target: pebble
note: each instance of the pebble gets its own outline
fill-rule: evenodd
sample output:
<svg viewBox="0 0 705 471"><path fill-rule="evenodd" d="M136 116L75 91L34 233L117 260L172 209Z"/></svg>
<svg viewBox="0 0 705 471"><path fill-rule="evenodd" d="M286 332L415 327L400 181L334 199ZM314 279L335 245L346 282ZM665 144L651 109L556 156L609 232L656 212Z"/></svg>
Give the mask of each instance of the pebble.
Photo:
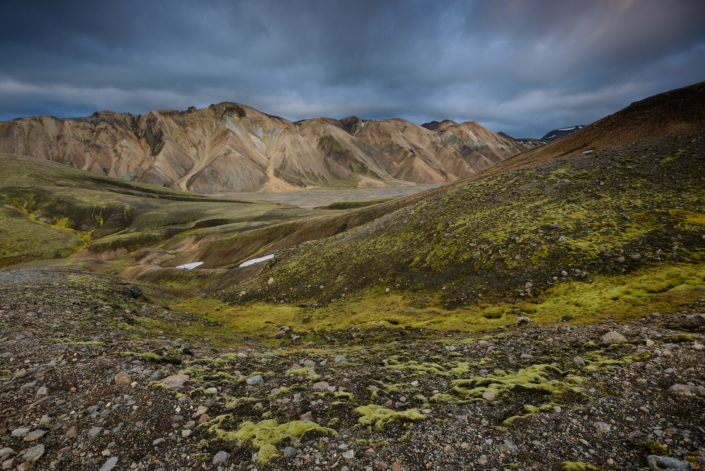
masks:
<svg viewBox="0 0 705 471"><path fill-rule="evenodd" d="M249 385L262 384L264 381L262 376L261 375L257 375L247 379L246 382Z"/></svg>
<svg viewBox="0 0 705 471"><path fill-rule="evenodd" d="M120 386L130 385L132 381L130 377L126 372L122 371L115 376L114 380L117 385Z"/></svg>
<svg viewBox="0 0 705 471"><path fill-rule="evenodd" d="M100 469L99 471L109 471L113 469L116 465L118 461L118 457L111 457L106 461Z"/></svg>
<svg viewBox="0 0 705 471"><path fill-rule="evenodd" d="M297 455L297 451L295 448L288 446L283 451L284 456L289 457L294 457Z"/></svg>
<svg viewBox="0 0 705 471"><path fill-rule="evenodd" d="M173 375L161 380L163 384L172 389L178 389L183 387L185 382L190 379L189 375Z"/></svg>
<svg viewBox="0 0 705 471"><path fill-rule="evenodd" d="M224 451L219 451L219 452L215 454L212 460L212 464L215 465L223 465L227 463L231 455L228 453Z"/></svg>
<svg viewBox="0 0 705 471"><path fill-rule="evenodd" d="M40 444L31 448L30 448L24 453L23 458L26 462L32 463L36 461L43 456L45 452L45 448L43 444Z"/></svg>

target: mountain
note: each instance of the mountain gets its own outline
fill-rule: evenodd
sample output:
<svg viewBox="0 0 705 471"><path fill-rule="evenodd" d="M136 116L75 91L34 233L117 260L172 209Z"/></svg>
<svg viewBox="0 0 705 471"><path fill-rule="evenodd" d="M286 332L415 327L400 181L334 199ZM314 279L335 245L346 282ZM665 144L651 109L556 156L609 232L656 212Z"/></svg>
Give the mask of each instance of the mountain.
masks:
<svg viewBox="0 0 705 471"><path fill-rule="evenodd" d="M541 139L529 138L515 138L503 132L499 132L498 135L507 139L517 142L521 144L536 146L544 145L547 142Z"/></svg>
<svg viewBox="0 0 705 471"><path fill-rule="evenodd" d="M562 137L568 135L581 129L585 126L582 125L575 126L557 129L549 132L543 137L540 139L546 141L552 141Z"/></svg>
<svg viewBox="0 0 705 471"><path fill-rule="evenodd" d="M366 120L352 117L341 120L321 118L293 122L235 103L223 103L200 109L151 111L143 115L105 111L81 118L60 119L46 116L16 119L0 123L0 152L23 155L69 164L80 169L132 181L154 184L202 194L212 194L243 191L279 191L310 187L384 186L414 183L445 183L469 176L489 165L525 150L525 146L497 135L474 122L458 124L444 121L438 130L431 130L402 119Z"/></svg>

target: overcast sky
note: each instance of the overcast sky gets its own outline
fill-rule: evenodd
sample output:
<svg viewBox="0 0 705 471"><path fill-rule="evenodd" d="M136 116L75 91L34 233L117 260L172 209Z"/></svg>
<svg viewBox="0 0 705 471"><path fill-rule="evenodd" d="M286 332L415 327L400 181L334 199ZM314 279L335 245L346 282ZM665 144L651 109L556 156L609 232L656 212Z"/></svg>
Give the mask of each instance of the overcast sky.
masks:
<svg viewBox="0 0 705 471"><path fill-rule="evenodd" d="M153 109L184 109L232 100L293 120L317 117L405 118L420 124L432 120L477 121L496 132L504 131L516 137L540 137L555 128L592 122L647 96L705 80L705 0L408 1L378 0L188 1L54 1L4 1L0 7L0 120L37 115L64 117L86 116L103 109L140 114Z"/></svg>

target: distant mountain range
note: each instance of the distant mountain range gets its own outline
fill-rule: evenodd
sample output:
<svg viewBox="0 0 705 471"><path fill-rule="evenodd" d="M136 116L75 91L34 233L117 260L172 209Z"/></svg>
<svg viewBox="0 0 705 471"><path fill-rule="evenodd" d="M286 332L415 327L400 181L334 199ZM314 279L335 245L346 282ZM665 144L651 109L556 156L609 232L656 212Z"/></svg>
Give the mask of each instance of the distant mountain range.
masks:
<svg viewBox="0 0 705 471"><path fill-rule="evenodd" d="M584 125L579 125L575 126L572 126L553 130L549 132L541 138L541 140L550 142L555 140L559 138L573 133L584 127Z"/></svg>
<svg viewBox="0 0 705 471"><path fill-rule="evenodd" d="M535 143L512 140L494 133L475 122L456 123L448 120L423 126L401 119L365 120L355 117L342 119L319 118L292 122L240 104L226 102L200 109L151 111L143 115L102 111L88 117L61 119L46 116L22 118L0 123L0 152L24 155L72 165L76 168L123 179L205 194L247 191L283 191L316 187L370 187L413 184L446 183L467 177L493 164L525 150L535 147Z"/></svg>

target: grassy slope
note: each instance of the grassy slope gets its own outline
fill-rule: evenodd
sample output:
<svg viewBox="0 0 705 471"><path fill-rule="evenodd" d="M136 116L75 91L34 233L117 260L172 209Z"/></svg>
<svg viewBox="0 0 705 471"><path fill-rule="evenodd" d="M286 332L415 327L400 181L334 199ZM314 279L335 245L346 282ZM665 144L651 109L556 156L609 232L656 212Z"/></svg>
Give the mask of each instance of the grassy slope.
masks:
<svg viewBox="0 0 705 471"><path fill-rule="evenodd" d="M55 163L9 155L0 155L0 166L4 170L0 188L0 267L28 261L66 257L84 248L93 253L118 250L133 251L146 246L161 245L178 235L216 227L230 226L221 232L236 233L252 229L247 223L255 222L264 225L316 215L325 212L305 210L275 203L222 200L188 194L165 188L129 182L93 174Z"/></svg>
<svg viewBox="0 0 705 471"><path fill-rule="evenodd" d="M311 242L279 253L269 269L252 282L236 286L226 300L237 303L253 300L273 300L300 303L324 303L353 296L356 300L402 294L407 305L421 310L427 306L481 308L483 314L503 318L513 305L534 311L547 310L552 304L546 300L561 298L576 304L577 309L563 308L566 313L594 312L630 294L626 286L620 294L618 286L631 280L610 281L605 278L638 272L651 285L633 289L654 295L674 286L703 287L703 271L690 269L691 264L701 264L705 251L705 132L681 134L557 160L508 173L459 187L332 238Z"/></svg>

